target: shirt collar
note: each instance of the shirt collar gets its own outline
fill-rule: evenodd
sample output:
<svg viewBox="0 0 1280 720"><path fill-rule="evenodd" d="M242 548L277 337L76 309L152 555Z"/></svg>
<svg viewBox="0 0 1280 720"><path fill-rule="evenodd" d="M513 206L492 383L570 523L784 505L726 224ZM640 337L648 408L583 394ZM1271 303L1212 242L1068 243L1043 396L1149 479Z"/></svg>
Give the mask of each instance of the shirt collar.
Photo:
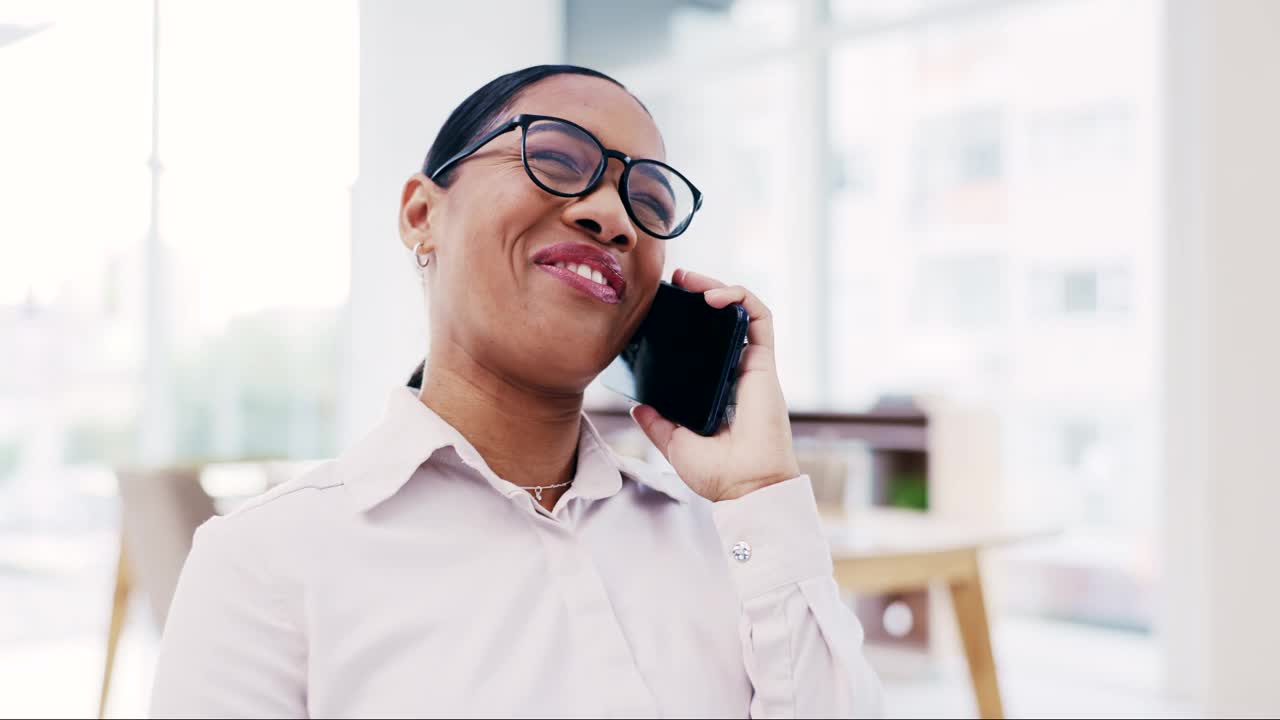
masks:
<svg viewBox="0 0 1280 720"><path fill-rule="evenodd" d="M337 468L348 493L360 511L368 511L396 494L422 465L443 449L451 448L459 460L482 477L499 492L510 497L527 492L497 476L465 437L421 401L412 387L397 387L391 392L383 418L373 430L337 459ZM607 498L620 491L625 477L680 503L687 503L690 491L679 478L638 460L620 456L610 448L584 413L581 418L577 470L570 493L591 500Z"/></svg>

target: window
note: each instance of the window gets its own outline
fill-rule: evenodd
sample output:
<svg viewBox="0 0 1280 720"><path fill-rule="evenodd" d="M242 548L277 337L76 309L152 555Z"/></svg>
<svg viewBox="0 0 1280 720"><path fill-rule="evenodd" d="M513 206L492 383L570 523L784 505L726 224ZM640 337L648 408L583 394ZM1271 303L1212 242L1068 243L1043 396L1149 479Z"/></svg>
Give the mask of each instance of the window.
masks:
<svg viewBox="0 0 1280 720"><path fill-rule="evenodd" d="M1002 306L1001 288L1004 269L1000 258L979 256L973 257L928 259L923 261L918 269L912 296L914 306L913 321L920 326L960 329L972 329L996 326L1001 320Z"/></svg>
<svg viewBox="0 0 1280 720"><path fill-rule="evenodd" d="M1094 266L1058 268L1040 268L1032 271L1029 278L1032 313L1034 318L1052 320L1086 320L1101 322L1125 317L1129 311L1131 299L1131 274L1127 266L1102 264Z"/></svg>
<svg viewBox="0 0 1280 720"><path fill-rule="evenodd" d="M618 69L643 70L675 59L695 63L728 55L771 50L794 42L799 19L792 0L660 0L642 3L619 2L614 0L565 0L565 11L567 52L570 62L584 62L595 67Z"/></svg>
<svg viewBox="0 0 1280 720"><path fill-rule="evenodd" d="M334 454L339 318L346 297L349 249L349 188L355 174L355 64L354 5L333 4L315 13L313 30L300 35L289 30L293 10L232 4L215 6L162 5L161 97L161 232L168 247L173 329L170 348L174 427L172 454L181 458L320 457ZM279 34L289 33L290 52L277 53ZM237 37L234 56L225 54L224 38Z"/></svg>
<svg viewBox="0 0 1280 720"><path fill-rule="evenodd" d="M100 492L111 483L101 464L131 457L136 447L144 357L141 333L145 320L139 265L147 225L148 171L149 12L147 4L135 2L108 8L93 4L11 3L0 8L0 86L4 86L5 108L0 133L0 193L6 200L0 223L5 260L0 271L0 547L38 533L50 539L88 538L115 524L114 506ZM29 587L39 603L63 577L49 583L32 582ZM88 65L67 63L72 47L99 60ZM26 576L25 567L0 577ZM67 617L70 626L84 618Z"/></svg>
<svg viewBox="0 0 1280 720"><path fill-rule="evenodd" d="M1061 108L1049 108L1031 112L1027 119L1027 160L1030 171L1046 180L1064 179L1078 183L1085 183L1103 174L1115 174L1117 170L1126 171L1135 158L1135 140L1133 136L1135 117L1132 100L1123 98L1100 98Z"/></svg>
<svg viewBox="0 0 1280 720"><path fill-rule="evenodd" d="M1135 573L1100 562L1152 542L1148 508L1155 503L1152 437L1128 429L1153 425L1156 343L1154 321L1156 154L1155 0L1117 4L1099 0L1013 3L977 0L812 0L794 3L666 0L666 11L632 27L632 3L570 1L567 10L568 59L612 72L654 107L672 156L707 193L706 206L688 236L670 247L671 265L688 264L757 288L777 313L784 390L793 409L859 410L894 394L948 394L984 400L1002 418L1007 503L1030 518L1064 518L1082 528L1089 542L1063 545L1062 552L1081 573ZM1030 609L1095 623L1111 616L1058 594L1053 581ZM1134 601L1123 625L1142 628L1150 623L1149 603Z"/></svg>
<svg viewBox="0 0 1280 720"><path fill-rule="evenodd" d="M298 32L298 4L160 2L158 163L152 164L153 2L18 2L0 4L0 78L5 104L0 130L0 239L6 250L0 269L0 551L0 650L0 664L16 668L30 657L51 657L35 644L57 637L59 657L99 657L118 546L114 468L118 465L264 457L316 458L335 454L336 328L346 301L349 248L348 194L355 170L356 58L355 2L306 5L306 32ZM154 181L157 232L151 236Z"/></svg>
<svg viewBox="0 0 1280 720"><path fill-rule="evenodd" d="M1006 219L1003 180L1002 117L999 108L962 109L924 118L920 121L911 155L914 178L910 190L912 220L917 223L963 224L1000 222Z"/></svg>

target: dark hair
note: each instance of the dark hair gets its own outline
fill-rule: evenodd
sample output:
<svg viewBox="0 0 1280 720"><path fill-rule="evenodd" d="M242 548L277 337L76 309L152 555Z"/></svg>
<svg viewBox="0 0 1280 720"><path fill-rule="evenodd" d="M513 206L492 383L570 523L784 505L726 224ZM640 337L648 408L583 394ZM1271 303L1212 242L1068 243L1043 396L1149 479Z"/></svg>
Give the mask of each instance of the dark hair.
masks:
<svg viewBox="0 0 1280 720"><path fill-rule="evenodd" d="M602 72L580 66L560 64L533 66L497 77L474 92L453 110L442 126L428 152L423 165L423 173L428 177L447 160L506 118L502 115L525 88L541 80L558 75L583 75L603 79L625 90L626 86ZM447 187L454 172L452 168L435 180L438 185Z"/></svg>

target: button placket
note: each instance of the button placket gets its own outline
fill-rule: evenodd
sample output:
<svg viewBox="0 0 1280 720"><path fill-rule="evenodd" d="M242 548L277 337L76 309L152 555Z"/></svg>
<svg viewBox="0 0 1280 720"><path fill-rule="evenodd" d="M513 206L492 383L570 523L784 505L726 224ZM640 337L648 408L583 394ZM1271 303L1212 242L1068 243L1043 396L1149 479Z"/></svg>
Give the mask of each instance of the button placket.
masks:
<svg viewBox="0 0 1280 720"><path fill-rule="evenodd" d="M599 653L598 660L599 666L616 668L616 676L629 680L615 690L619 693L615 700L623 710L618 710L621 716L653 716L656 711L651 693L640 672L631 649L593 557L576 533L565 528L560 534L565 552L561 560L564 570L564 576L575 588L566 598L586 635L594 638L594 650Z"/></svg>

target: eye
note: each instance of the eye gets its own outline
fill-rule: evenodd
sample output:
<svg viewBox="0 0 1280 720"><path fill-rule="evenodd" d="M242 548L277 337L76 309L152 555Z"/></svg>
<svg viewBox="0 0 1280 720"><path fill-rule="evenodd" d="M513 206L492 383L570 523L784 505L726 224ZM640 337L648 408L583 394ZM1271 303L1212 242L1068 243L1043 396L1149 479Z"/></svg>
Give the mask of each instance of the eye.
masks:
<svg viewBox="0 0 1280 720"><path fill-rule="evenodd" d="M578 159L570 154L550 149L540 149L529 153L529 161L538 165L541 170L578 173L582 171Z"/></svg>
<svg viewBox="0 0 1280 720"><path fill-rule="evenodd" d="M632 203L638 214L647 219L656 219L664 228L670 223L672 213L668 205L649 194L633 194L631 198Z"/></svg>

